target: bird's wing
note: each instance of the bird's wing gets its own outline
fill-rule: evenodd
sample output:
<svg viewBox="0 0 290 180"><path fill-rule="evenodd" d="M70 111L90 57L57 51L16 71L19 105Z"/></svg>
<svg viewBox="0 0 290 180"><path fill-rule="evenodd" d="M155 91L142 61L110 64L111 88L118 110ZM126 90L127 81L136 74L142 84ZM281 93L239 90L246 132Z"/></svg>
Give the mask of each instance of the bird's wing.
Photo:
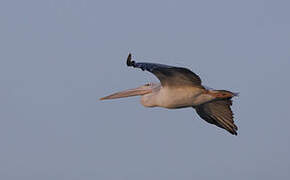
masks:
<svg viewBox="0 0 290 180"><path fill-rule="evenodd" d="M127 66L131 66L135 68L140 68L140 69L148 71L154 74L160 81L163 87L164 86L175 86L186 85L197 86L201 86L201 81L200 77L188 69L180 67L177 67L160 64L152 63L143 63L145 62L135 63L137 62L131 60L131 55L130 53L127 59Z"/></svg>
<svg viewBox="0 0 290 180"><path fill-rule="evenodd" d="M195 108L200 117L209 123L213 124L226 130L232 134L237 136L237 131L238 129L233 120L233 114L230 107L232 104L232 100L230 99L224 99L222 100L218 100L203 104L196 107Z"/></svg>

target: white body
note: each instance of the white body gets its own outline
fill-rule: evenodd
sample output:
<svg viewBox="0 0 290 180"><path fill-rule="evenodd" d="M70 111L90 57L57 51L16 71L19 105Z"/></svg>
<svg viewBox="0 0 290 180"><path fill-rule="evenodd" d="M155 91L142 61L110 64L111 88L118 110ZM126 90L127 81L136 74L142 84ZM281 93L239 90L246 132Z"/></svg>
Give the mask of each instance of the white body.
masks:
<svg viewBox="0 0 290 180"><path fill-rule="evenodd" d="M155 106L162 107L172 109L195 106L199 105L206 102L210 101L215 98L214 97L204 92L207 90L192 86L184 87L168 88L167 86L163 87L159 84L157 85L156 83L156 87L153 88L153 92L148 94L143 95L141 98L141 104L146 107L157 107Z"/></svg>

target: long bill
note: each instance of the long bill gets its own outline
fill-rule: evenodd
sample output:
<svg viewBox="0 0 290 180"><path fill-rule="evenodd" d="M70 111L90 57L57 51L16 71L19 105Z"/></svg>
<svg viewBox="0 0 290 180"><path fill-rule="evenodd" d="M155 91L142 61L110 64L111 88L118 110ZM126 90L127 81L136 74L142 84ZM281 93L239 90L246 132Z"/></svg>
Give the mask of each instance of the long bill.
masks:
<svg viewBox="0 0 290 180"><path fill-rule="evenodd" d="M134 96L143 95L149 93L153 92L152 91L152 89L145 86L142 86L137 88L131 89L130 89L123 91L112 94L101 98L99 99L101 100L114 99L127 97Z"/></svg>

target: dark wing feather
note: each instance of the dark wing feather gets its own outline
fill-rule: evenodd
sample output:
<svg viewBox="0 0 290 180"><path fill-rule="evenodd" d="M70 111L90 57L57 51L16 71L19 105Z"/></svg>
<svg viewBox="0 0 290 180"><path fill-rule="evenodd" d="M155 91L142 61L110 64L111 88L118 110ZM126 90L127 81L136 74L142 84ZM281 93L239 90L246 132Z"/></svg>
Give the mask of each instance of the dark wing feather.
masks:
<svg viewBox="0 0 290 180"><path fill-rule="evenodd" d="M234 135L237 135L237 131L238 129L233 120L233 114L230 107L232 104L232 100L230 99L225 99L221 100L218 100L203 104L196 107L195 108L200 117L209 123L213 124L228 131L229 132Z"/></svg>
<svg viewBox="0 0 290 180"><path fill-rule="evenodd" d="M177 67L160 64L152 63L142 63L144 62L138 63L134 63L136 62L131 60L131 55L130 53L127 59L127 65L136 68L140 68L140 69L148 71L154 74L160 81L163 87L164 86L177 86L184 85L197 86L201 86L201 81L200 77L188 69L180 67Z"/></svg>

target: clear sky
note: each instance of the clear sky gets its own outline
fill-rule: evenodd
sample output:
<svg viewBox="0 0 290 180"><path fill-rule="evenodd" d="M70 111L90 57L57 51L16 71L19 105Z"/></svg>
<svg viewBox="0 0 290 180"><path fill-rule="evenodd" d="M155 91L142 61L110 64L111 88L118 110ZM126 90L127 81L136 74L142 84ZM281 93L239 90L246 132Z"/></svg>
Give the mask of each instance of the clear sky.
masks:
<svg viewBox="0 0 290 180"><path fill-rule="evenodd" d="M290 179L290 117L289 113L290 87L289 83L290 73L290 1L234 0L163 1L151 0L142 1L130 0L115 1L93 0L72 1L66 0L0 0L0 179L11 180L64 180L117 180L170 180L181 179L186 180L233 179L237 180L252 179ZM175 110L170 110L159 108L145 108L140 105L138 97L111 101L99 102L98 98L123 89L133 88L157 79L150 73L126 67L125 60L130 51L137 60L189 67L200 76L204 85L214 88L240 92L240 97L234 99L233 109L239 135L235 137L223 130L204 122L191 108Z"/></svg>

